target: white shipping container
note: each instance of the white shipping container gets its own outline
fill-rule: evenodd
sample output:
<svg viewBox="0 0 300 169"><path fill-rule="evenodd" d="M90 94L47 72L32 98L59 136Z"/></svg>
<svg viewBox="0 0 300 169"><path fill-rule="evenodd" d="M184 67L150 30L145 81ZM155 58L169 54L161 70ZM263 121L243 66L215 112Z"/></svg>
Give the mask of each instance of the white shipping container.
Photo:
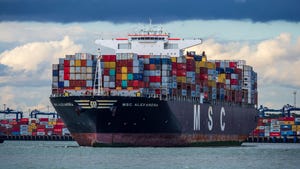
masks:
<svg viewBox="0 0 300 169"><path fill-rule="evenodd" d="M115 82L109 82L109 87L111 88L115 88Z"/></svg>
<svg viewBox="0 0 300 169"><path fill-rule="evenodd" d="M298 116L296 119L295 117L295 122L300 122L300 118Z"/></svg>
<svg viewBox="0 0 300 169"><path fill-rule="evenodd" d="M70 67L76 66L75 65L75 60L73 59L74 60L70 60Z"/></svg>
<svg viewBox="0 0 300 169"><path fill-rule="evenodd" d="M81 73L87 73L87 67L81 67Z"/></svg>
<svg viewBox="0 0 300 169"><path fill-rule="evenodd" d="M82 78L81 79L81 74L79 73L80 74L75 74L75 80L81 80Z"/></svg>
<svg viewBox="0 0 300 169"><path fill-rule="evenodd" d="M86 73L86 80L92 80L93 78L93 74L88 73L87 75Z"/></svg>
<svg viewBox="0 0 300 169"><path fill-rule="evenodd" d="M70 135L70 133L68 129L66 128L62 128L62 135Z"/></svg>
<svg viewBox="0 0 300 169"><path fill-rule="evenodd" d="M52 64L52 70L58 70L58 64Z"/></svg>
<svg viewBox="0 0 300 169"><path fill-rule="evenodd" d="M58 82L53 82L52 84L52 88L58 88Z"/></svg>
<svg viewBox="0 0 300 169"><path fill-rule="evenodd" d="M82 80L86 80L87 76L86 74L82 73L81 76Z"/></svg>
<svg viewBox="0 0 300 169"><path fill-rule="evenodd" d="M109 76L103 76L104 78L104 82L109 82Z"/></svg>
<svg viewBox="0 0 300 169"><path fill-rule="evenodd" d="M231 79L238 79L238 74L236 74L232 73L231 75Z"/></svg>
<svg viewBox="0 0 300 169"><path fill-rule="evenodd" d="M63 82L64 80L64 75L60 76L59 77L59 82Z"/></svg>
<svg viewBox="0 0 300 169"><path fill-rule="evenodd" d="M86 83L87 88L88 87L92 87L93 85L93 84L92 80L87 80Z"/></svg>
<svg viewBox="0 0 300 169"><path fill-rule="evenodd" d="M44 136L45 134L45 132L37 132L37 135L40 136Z"/></svg>
<svg viewBox="0 0 300 169"><path fill-rule="evenodd" d="M58 76L52 76L52 82L58 82Z"/></svg>
<svg viewBox="0 0 300 169"><path fill-rule="evenodd" d="M92 67L86 67L86 73L94 73L92 71Z"/></svg>
<svg viewBox="0 0 300 169"><path fill-rule="evenodd" d="M70 73L70 80L76 80L75 74L74 73Z"/></svg>
<svg viewBox="0 0 300 169"><path fill-rule="evenodd" d="M81 67L75 67L75 73L81 73Z"/></svg>

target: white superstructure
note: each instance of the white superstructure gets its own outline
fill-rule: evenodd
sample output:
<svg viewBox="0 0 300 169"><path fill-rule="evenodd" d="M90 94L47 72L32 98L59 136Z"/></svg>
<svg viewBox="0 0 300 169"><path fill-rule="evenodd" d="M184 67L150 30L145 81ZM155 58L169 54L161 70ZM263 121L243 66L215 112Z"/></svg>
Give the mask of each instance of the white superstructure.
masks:
<svg viewBox="0 0 300 169"><path fill-rule="evenodd" d="M125 38L118 38L107 40L99 39L95 41L96 44L107 47L113 49L117 53L135 53L139 55L166 55L176 57L183 56L184 49L198 45L202 43L202 39L191 39L171 38L169 34L163 31L161 27L157 28L151 25L147 28L140 29L140 31L136 33L130 34Z"/></svg>

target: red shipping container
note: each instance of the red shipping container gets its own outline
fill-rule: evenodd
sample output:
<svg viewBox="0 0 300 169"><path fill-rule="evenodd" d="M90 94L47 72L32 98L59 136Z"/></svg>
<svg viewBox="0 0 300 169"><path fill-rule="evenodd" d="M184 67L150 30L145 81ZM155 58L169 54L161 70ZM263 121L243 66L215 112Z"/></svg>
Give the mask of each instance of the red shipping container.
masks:
<svg viewBox="0 0 300 169"><path fill-rule="evenodd" d="M104 70L103 74L107 76L109 76L110 69L108 68L104 68Z"/></svg>
<svg viewBox="0 0 300 169"><path fill-rule="evenodd" d="M176 62L172 62L172 69L176 69L177 67L177 63Z"/></svg>
<svg viewBox="0 0 300 169"><path fill-rule="evenodd" d="M200 74L208 74L208 68L204 67L200 67Z"/></svg>
<svg viewBox="0 0 300 169"><path fill-rule="evenodd" d="M293 117L279 117L279 119L277 120L282 121L294 121L296 119Z"/></svg>
<svg viewBox="0 0 300 169"><path fill-rule="evenodd" d="M127 73L133 73L133 67L129 66L127 68Z"/></svg>
<svg viewBox="0 0 300 169"><path fill-rule="evenodd" d="M129 60L127 60L127 66L133 66L133 60L131 59Z"/></svg>
<svg viewBox="0 0 300 169"><path fill-rule="evenodd" d="M64 60L64 67L70 67L70 60Z"/></svg>
<svg viewBox="0 0 300 169"><path fill-rule="evenodd" d="M39 118L39 121L42 122L48 122L48 118Z"/></svg>
<svg viewBox="0 0 300 169"><path fill-rule="evenodd" d="M133 87L138 87L139 85L139 81L138 80L134 80L133 83Z"/></svg>
<svg viewBox="0 0 300 169"><path fill-rule="evenodd" d="M81 66L84 67L86 66L86 60L81 60Z"/></svg>
<svg viewBox="0 0 300 169"><path fill-rule="evenodd" d="M65 65L64 70L64 74L70 74L70 67L66 67Z"/></svg>
<svg viewBox="0 0 300 169"><path fill-rule="evenodd" d="M116 55L110 55L110 60L109 58L110 62L115 62L116 60Z"/></svg>
<svg viewBox="0 0 300 169"><path fill-rule="evenodd" d="M177 63L177 69L180 70L186 70L186 64L184 63Z"/></svg>
<svg viewBox="0 0 300 169"><path fill-rule="evenodd" d="M37 129L45 129L45 125L42 125L38 124L37 127Z"/></svg>
<svg viewBox="0 0 300 169"><path fill-rule="evenodd" d="M37 132L45 132L45 128L37 128Z"/></svg>
<svg viewBox="0 0 300 169"><path fill-rule="evenodd" d="M140 88L144 88L145 87L145 83L143 81L139 81L138 87Z"/></svg>
<svg viewBox="0 0 300 169"><path fill-rule="evenodd" d="M177 75L177 70L176 69L172 69L172 75Z"/></svg>
<svg viewBox="0 0 300 169"><path fill-rule="evenodd" d="M218 67L220 67L220 62L215 62L216 67L220 68Z"/></svg>
<svg viewBox="0 0 300 169"><path fill-rule="evenodd" d="M68 74L64 73L64 80L70 80L70 74Z"/></svg>
<svg viewBox="0 0 300 169"><path fill-rule="evenodd" d="M150 64L144 64L144 70L150 70Z"/></svg>
<svg viewBox="0 0 300 169"><path fill-rule="evenodd" d="M232 68L236 68L237 66L237 62L229 62L229 67Z"/></svg>
<svg viewBox="0 0 300 169"><path fill-rule="evenodd" d="M280 132L270 132L269 136L270 134L270 137L280 137Z"/></svg>
<svg viewBox="0 0 300 169"><path fill-rule="evenodd" d="M127 83L128 88L129 87L133 87L133 81L132 80L128 80Z"/></svg>
<svg viewBox="0 0 300 169"><path fill-rule="evenodd" d="M177 70L177 76L186 76L186 70L180 69L182 70Z"/></svg>
<svg viewBox="0 0 300 169"><path fill-rule="evenodd" d="M231 85L238 85L238 80L236 79L231 79L230 82Z"/></svg>

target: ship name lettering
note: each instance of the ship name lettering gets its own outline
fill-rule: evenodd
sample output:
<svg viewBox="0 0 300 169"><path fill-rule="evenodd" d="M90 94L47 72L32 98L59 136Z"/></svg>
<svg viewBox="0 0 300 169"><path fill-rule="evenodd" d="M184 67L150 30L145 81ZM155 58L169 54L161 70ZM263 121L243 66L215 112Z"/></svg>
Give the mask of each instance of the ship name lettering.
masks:
<svg viewBox="0 0 300 169"><path fill-rule="evenodd" d="M223 122L223 116L225 116L225 111L224 107L221 108L220 117L220 123L221 131L224 131L225 129L225 122Z"/></svg>
<svg viewBox="0 0 300 169"><path fill-rule="evenodd" d="M60 107L69 106L74 106L73 103L54 103L54 106L62 106Z"/></svg>
<svg viewBox="0 0 300 169"><path fill-rule="evenodd" d="M125 107L131 107L132 105L132 103L123 103L122 106Z"/></svg>
<svg viewBox="0 0 300 169"><path fill-rule="evenodd" d="M195 103L194 108L194 131L200 131L200 105L196 105Z"/></svg>
<svg viewBox="0 0 300 169"><path fill-rule="evenodd" d="M209 131L212 131L213 127L213 123L212 114L213 116L212 106L209 106L208 113L208 127Z"/></svg>

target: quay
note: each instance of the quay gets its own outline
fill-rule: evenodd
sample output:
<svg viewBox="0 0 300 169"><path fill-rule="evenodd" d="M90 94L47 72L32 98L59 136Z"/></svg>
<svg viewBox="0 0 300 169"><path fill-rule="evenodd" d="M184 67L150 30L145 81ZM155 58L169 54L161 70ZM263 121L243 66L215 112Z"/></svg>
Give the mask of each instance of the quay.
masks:
<svg viewBox="0 0 300 169"><path fill-rule="evenodd" d="M254 136L249 136L246 141L246 142L250 142L265 143L300 143L300 136L288 136L274 137L270 137Z"/></svg>

